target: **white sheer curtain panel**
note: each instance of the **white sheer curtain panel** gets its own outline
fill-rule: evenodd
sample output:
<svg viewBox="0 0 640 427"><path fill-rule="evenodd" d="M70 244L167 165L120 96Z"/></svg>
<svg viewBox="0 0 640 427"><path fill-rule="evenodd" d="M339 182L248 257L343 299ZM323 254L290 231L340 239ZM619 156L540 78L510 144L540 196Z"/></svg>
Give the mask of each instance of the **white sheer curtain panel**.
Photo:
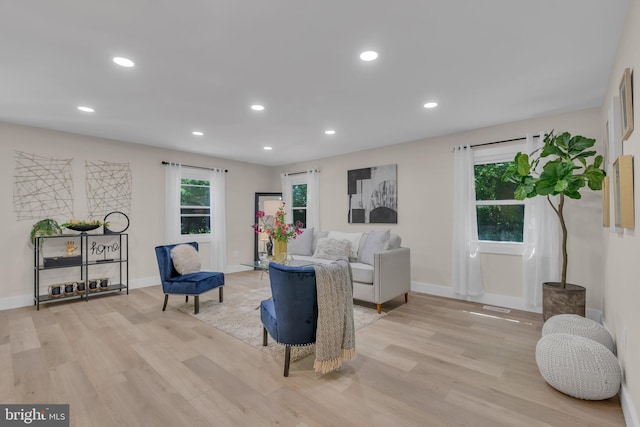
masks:
<svg viewBox="0 0 640 427"><path fill-rule="evenodd" d="M286 214L285 218L287 223L292 223L292 180L290 175L286 173L282 173L281 175L282 195L282 199L285 204L286 208Z"/></svg>
<svg viewBox="0 0 640 427"><path fill-rule="evenodd" d="M181 164L170 163L165 166L165 244L173 244L178 242L181 236L180 219L180 205L181 183Z"/></svg>
<svg viewBox="0 0 640 427"><path fill-rule="evenodd" d="M227 260L226 229L226 188L225 171L222 169L214 169L209 172L209 178L211 195L210 199L211 207L211 223L210 252L210 266L213 271L224 272L226 268Z"/></svg>
<svg viewBox="0 0 640 427"><path fill-rule="evenodd" d="M452 277L453 287L456 294L466 298L479 296L483 294L483 289L477 228L477 223L475 199L474 170L474 159L472 147L467 146L454 148L454 207L452 253Z"/></svg>
<svg viewBox="0 0 640 427"><path fill-rule="evenodd" d="M561 265L560 254L560 243L561 233L559 221L556 214L550 205L546 197L538 196L525 200L524 232L523 239L524 246L523 259L523 289L526 305L536 310L542 308L542 282L559 281ZM526 147L524 151L529 154L543 146L544 134L542 132L536 142L532 135L527 135ZM552 197L552 201L557 202L557 197ZM543 161L537 167L541 170Z"/></svg>
<svg viewBox="0 0 640 427"><path fill-rule="evenodd" d="M310 170L307 174L307 218L306 228L315 228L316 230L320 230L320 197L319 193L320 179L320 172L317 170Z"/></svg>

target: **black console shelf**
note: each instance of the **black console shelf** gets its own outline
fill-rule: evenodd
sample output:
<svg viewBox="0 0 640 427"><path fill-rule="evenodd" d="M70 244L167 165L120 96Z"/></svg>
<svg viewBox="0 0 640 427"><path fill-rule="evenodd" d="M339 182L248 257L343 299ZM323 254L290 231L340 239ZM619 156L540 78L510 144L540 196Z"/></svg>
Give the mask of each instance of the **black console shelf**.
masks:
<svg viewBox="0 0 640 427"><path fill-rule="evenodd" d="M34 304L38 311L41 304L73 299L83 299L87 302L91 297L108 294L125 290L127 294L129 289L128 244L128 234L124 233L98 234L66 234L51 236L37 236L34 247ZM47 271L60 269L77 269L79 273L79 280L49 286L46 294L42 294L40 289L41 275ZM42 249L49 239L65 239L79 244L80 255L50 257L45 260ZM117 270L112 278L93 278L89 275L91 267L107 265L117 264ZM99 258L100 252L104 252L104 258Z"/></svg>

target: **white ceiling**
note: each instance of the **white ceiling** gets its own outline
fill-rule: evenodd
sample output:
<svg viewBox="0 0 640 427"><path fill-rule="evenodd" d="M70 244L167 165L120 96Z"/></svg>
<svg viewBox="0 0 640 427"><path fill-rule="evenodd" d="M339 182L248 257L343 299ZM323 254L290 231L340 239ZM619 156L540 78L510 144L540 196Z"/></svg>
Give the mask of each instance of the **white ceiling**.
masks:
<svg viewBox="0 0 640 427"><path fill-rule="evenodd" d="M0 7L0 121L4 121L186 151L266 165L280 165L415 140L556 113L601 106L628 0L344 0L340 1L276 0L2 0ZM126 56L137 63L133 69L120 68L111 61L114 56ZM368 64L359 60L359 53L371 49L379 52L379 59ZM77 105L90 105L97 111L92 114L78 112ZM252 103L264 104L266 110L256 113L249 108ZM432 99L440 105L429 111L421 106ZM204 137L191 136L192 130L203 130ZM329 128L337 130L333 137L323 134ZM266 144L274 148L269 152L262 149Z"/></svg>

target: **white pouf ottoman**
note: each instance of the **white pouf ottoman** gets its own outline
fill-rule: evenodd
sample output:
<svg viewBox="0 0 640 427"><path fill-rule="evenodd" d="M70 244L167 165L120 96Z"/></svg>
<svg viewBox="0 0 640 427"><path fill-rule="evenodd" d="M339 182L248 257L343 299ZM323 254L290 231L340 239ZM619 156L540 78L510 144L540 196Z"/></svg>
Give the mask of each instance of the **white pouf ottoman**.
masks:
<svg viewBox="0 0 640 427"><path fill-rule="evenodd" d="M621 370L617 359L614 354L603 345L593 340L575 335L563 333L555 333L546 335L540 339L536 347L536 360L540 373L548 384L565 394L578 398L588 400L603 400L615 396L619 390L621 381Z"/></svg>
<svg viewBox="0 0 640 427"><path fill-rule="evenodd" d="M552 333L567 333L580 336L591 339L607 347L611 352L615 353L615 345L613 339L607 330L599 323L593 320L574 314L563 314L556 315L548 319L544 324L542 330L542 337Z"/></svg>

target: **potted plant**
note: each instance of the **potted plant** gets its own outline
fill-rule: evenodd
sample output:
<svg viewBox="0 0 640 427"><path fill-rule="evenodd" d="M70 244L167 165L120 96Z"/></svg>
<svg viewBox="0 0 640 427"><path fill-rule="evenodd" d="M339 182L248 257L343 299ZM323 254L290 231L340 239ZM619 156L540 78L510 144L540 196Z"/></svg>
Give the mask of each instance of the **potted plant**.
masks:
<svg viewBox="0 0 640 427"><path fill-rule="evenodd" d="M600 167L604 157L589 149L595 145L595 139L578 136L572 136L567 132L557 135L553 131L544 137L544 146L529 155L520 152L516 154L514 162L507 170L502 179L516 184L514 196L517 200L539 196L545 197L558 218L562 232L561 254L562 259L561 282L548 282L543 284L543 317L545 321L553 315L563 313L585 315L585 287L567 283L567 266L568 262L567 243L567 226L564 212L565 198L581 199L581 191L586 185L592 190L601 190L605 171ZM551 196L559 196L555 205ZM546 163L541 164L546 159Z"/></svg>
<svg viewBox="0 0 640 427"><path fill-rule="evenodd" d="M35 243L36 237L41 236L46 236L57 235L62 234L62 229L56 220L49 218L45 218L35 223L32 228L30 235L30 240L33 246Z"/></svg>
<svg viewBox="0 0 640 427"><path fill-rule="evenodd" d="M256 233L266 233L270 241L275 240L275 249L274 258L278 259L281 253L287 253L287 243L291 238L295 239L298 235L302 234L302 224L299 220L294 224L287 224L285 219L286 213L284 201L278 209L273 220L262 211L258 211L256 215L257 223L252 226Z"/></svg>

